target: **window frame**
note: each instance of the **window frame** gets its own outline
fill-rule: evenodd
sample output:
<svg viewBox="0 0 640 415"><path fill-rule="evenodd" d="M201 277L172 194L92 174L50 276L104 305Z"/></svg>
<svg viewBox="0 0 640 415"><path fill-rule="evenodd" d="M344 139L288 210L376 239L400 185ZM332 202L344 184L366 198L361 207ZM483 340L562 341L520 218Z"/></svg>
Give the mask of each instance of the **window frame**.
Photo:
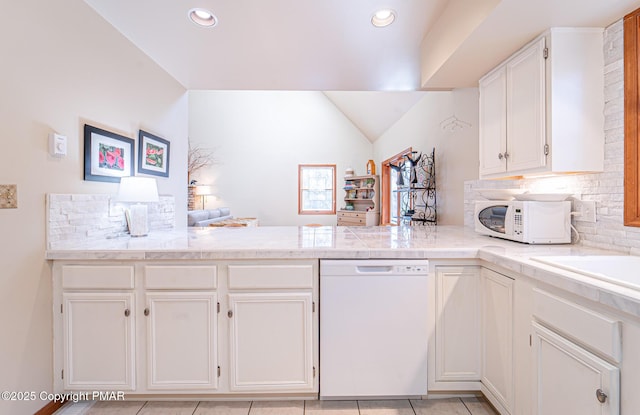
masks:
<svg viewBox="0 0 640 415"><path fill-rule="evenodd" d="M392 163L397 166L403 161L405 155L411 155L412 151L412 146L403 151L387 159L382 162L382 177L381 184L382 188L381 197L381 223L398 225L392 221L393 213L395 213L398 218L400 215L401 195L399 192L393 193L392 190L393 186L391 182L391 169L389 164ZM397 211L395 212L391 212L391 198L395 198L397 205Z"/></svg>
<svg viewBox="0 0 640 415"><path fill-rule="evenodd" d="M336 164L298 164L298 215L336 215ZM303 190L309 190L302 188L302 173L304 169L310 169L313 168L331 168L333 178L332 183L332 206L331 210L303 210Z"/></svg>
<svg viewBox="0 0 640 415"><path fill-rule="evenodd" d="M638 106L640 102L640 83L638 79L640 71L638 60L640 56L640 9L637 9L624 17L623 21L624 43L623 61L624 67L624 193L623 226L640 227L640 122L639 118L640 112Z"/></svg>

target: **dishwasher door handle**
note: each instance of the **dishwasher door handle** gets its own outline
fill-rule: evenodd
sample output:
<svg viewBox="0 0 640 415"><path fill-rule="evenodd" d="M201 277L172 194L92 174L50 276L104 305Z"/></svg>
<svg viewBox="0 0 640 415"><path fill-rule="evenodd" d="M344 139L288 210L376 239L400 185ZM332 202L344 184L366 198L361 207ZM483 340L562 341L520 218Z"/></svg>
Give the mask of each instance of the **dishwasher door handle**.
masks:
<svg viewBox="0 0 640 415"><path fill-rule="evenodd" d="M385 266L379 265L381 266L371 265L360 265L355 267L358 274L390 274L393 270L393 266Z"/></svg>

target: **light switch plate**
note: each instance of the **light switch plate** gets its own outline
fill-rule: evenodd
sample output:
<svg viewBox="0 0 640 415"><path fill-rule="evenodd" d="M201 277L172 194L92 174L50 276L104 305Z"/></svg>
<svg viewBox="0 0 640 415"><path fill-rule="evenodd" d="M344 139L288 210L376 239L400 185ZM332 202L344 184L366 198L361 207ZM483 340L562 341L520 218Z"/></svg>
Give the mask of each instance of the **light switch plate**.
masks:
<svg viewBox="0 0 640 415"><path fill-rule="evenodd" d="M49 151L51 156L56 157L65 157L67 153L67 137L60 135L56 133L49 133Z"/></svg>
<svg viewBox="0 0 640 415"><path fill-rule="evenodd" d="M17 185L0 185L0 209L11 208L17 208Z"/></svg>

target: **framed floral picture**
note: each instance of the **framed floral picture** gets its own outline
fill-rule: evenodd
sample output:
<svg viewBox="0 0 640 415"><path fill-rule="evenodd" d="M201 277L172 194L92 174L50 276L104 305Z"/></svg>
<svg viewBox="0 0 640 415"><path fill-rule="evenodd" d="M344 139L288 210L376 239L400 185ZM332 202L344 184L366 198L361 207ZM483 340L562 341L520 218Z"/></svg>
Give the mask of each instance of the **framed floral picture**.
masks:
<svg viewBox="0 0 640 415"><path fill-rule="evenodd" d="M91 181L119 182L121 177L133 175L134 157L134 140L87 124L84 125L84 180Z"/></svg>
<svg viewBox="0 0 640 415"><path fill-rule="evenodd" d="M164 139L144 131L140 129L139 133L138 150L138 172L157 176L168 177L169 173L170 142Z"/></svg>

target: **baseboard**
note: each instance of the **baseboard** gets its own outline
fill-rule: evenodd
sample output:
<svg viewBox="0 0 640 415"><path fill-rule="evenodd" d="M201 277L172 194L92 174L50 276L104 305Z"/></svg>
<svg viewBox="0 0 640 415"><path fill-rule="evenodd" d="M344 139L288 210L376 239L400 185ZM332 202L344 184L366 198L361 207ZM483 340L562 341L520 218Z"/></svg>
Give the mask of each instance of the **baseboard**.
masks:
<svg viewBox="0 0 640 415"><path fill-rule="evenodd" d="M34 415L51 415L53 414L59 409L63 406L63 403L51 401L35 413Z"/></svg>
<svg viewBox="0 0 640 415"><path fill-rule="evenodd" d="M483 384L481 384L481 391L485 398L491 406L495 409L498 414L503 415L508 415L511 413L493 393Z"/></svg>

